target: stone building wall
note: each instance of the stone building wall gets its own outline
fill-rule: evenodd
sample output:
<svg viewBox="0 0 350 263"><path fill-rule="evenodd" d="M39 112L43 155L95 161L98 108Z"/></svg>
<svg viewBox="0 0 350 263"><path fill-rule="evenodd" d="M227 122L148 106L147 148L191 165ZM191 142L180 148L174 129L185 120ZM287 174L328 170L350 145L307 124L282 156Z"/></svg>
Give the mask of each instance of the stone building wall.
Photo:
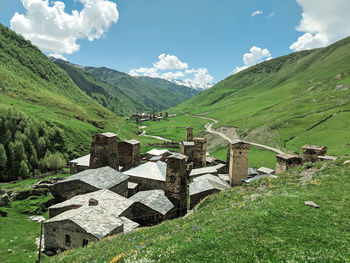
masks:
<svg viewBox="0 0 350 263"><path fill-rule="evenodd" d="M56 216L64 212L68 211L72 209L77 209L81 207L81 205L70 205L68 206L55 208L51 207L49 209L49 218L55 217Z"/></svg>
<svg viewBox="0 0 350 263"><path fill-rule="evenodd" d="M182 142L181 145L181 151L180 149L181 154L185 155L189 157L188 162L193 162L194 152L194 144L191 144L187 142Z"/></svg>
<svg viewBox="0 0 350 263"><path fill-rule="evenodd" d="M198 168L205 167L206 165L206 148L207 140L204 138L193 138L194 142L193 159L193 168Z"/></svg>
<svg viewBox="0 0 350 263"><path fill-rule="evenodd" d="M128 180L124 180L124 181L120 183L109 189L107 190L109 190L120 195L125 197L128 198Z"/></svg>
<svg viewBox="0 0 350 263"><path fill-rule="evenodd" d="M136 222L142 226L150 226L158 224L165 220L166 218L165 216L158 212L153 210L150 208L139 202L134 202L128 210L129 215L124 213L120 216L124 216L135 222Z"/></svg>
<svg viewBox="0 0 350 263"><path fill-rule="evenodd" d="M99 189L83 182L79 180L73 180L75 181L70 181L57 183L52 186L50 190L54 196L57 200L62 201L69 199L77 195L93 192L99 190Z"/></svg>
<svg viewBox="0 0 350 263"><path fill-rule="evenodd" d="M91 144L90 169L94 169L102 167L109 166L114 169L119 170L118 148L117 135L112 133L107 132L107 133L98 134L94 136Z"/></svg>
<svg viewBox="0 0 350 263"><path fill-rule="evenodd" d="M194 206L201 202L201 200L207 196L212 195L212 194L220 192L220 191L216 189L211 189L213 190L204 191L197 194L193 195L190 196L190 209L193 209Z"/></svg>
<svg viewBox="0 0 350 263"><path fill-rule="evenodd" d="M275 173L278 174L285 172L291 168L299 166L303 165L302 164L302 158L297 156L285 155L281 154L276 156L276 164Z"/></svg>
<svg viewBox="0 0 350 263"><path fill-rule="evenodd" d="M173 204L179 216L184 216L187 212L187 184L186 157L182 155L177 154L177 155L170 156L167 161L166 188L165 194Z"/></svg>
<svg viewBox="0 0 350 263"><path fill-rule="evenodd" d="M303 162L315 162L319 160L318 156L322 156L326 154L327 150L327 147L321 146L317 146L305 145L302 147L303 155Z"/></svg>
<svg viewBox="0 0 350 263"><path fill-rule="evenodd" d="M231 143L231 141L228 146L230 150L229 172L230 178L230 185L232 186L237 185L241 185L243 182L240 180L248 177L248 155L250 147L250 145L249 144L239 140L235 141Z"/></svg>
<svg viewBox="0 0 350 263"><path fill-rule="evenodd" d="M125 142L119 142L118 145L118 149L119 165L122 166L124 171L128 170L131 168L138 166L141 162L140 143L124 141Z"/></svg>
<svg viewBox="0 0 350 263"><path fill-rule="evenodd" d="M193 128L191 127L187 127L186 130L186 141L188 142L192 142L193 140Z"/></svg>
<svg viewBox="0 0 350 263"><path fill-rule="evenodd" d="M165 181L162 181L154 180L142 177L130 176L129 174L129 182L136 183L138 184L139 191L154 190L159 189L165 191L166 187L165 186Z"/></svg>
<svg viewBox="0 0 350 263"><path fill-rule="evenodd" d="M51 222L44 223L44 234L45 238L44 245L45 250L50 250L54 251L61 250L66 250L74 248L82 247L84 239L90 242L95 242L99 239L92 235L85 232L85 230L69 220L63 220L65 221ZM70 244L66 244L66 235L70 235Z"/></svg>

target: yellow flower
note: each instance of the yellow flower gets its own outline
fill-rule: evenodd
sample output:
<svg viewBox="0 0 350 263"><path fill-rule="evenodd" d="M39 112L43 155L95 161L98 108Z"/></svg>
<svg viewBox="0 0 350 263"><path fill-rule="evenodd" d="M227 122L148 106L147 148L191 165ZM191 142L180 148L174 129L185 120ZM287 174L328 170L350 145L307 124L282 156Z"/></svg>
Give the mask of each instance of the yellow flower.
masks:
<svg viewBox="0 0 350 263"><path fill-rule="evenodd" d="M122 253L112 259L110 262L111 263L115 263L116 262L125 256L125 253Z"/></svg>
<svg viewBox="0 0 350 263"><path fill-rule="evenodd" d="M141 242L140 245L144 245L144 242Z"/></svg>

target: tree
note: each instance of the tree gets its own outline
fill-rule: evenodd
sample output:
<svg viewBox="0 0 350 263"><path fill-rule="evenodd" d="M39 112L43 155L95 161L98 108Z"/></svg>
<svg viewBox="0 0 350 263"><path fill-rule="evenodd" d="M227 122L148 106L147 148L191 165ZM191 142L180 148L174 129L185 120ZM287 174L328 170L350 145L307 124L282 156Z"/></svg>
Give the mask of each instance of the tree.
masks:
<svg viewBox="0 0 350 263"><path fill-rule="evenodd" d="M0 171L4 170L6 168L7 158L6 152L4 147L1 143L0 145Z"/></svg>
<svg viewBox="0 0 350 263"><path fill-rule="evenodd" d="M23 178L28 178L29 176L29 170L28 166L24 160L22 160L20 166L19 172L19 176Z"/></svg>
<svg viewBox="0 0 350 263"><path fill-rule="evenodd" d="M51 170L56 170L62 168L66 166L66 160L64 158L61 153L56 152L56 153L50 155L48 159L48 165Z"/></svg>

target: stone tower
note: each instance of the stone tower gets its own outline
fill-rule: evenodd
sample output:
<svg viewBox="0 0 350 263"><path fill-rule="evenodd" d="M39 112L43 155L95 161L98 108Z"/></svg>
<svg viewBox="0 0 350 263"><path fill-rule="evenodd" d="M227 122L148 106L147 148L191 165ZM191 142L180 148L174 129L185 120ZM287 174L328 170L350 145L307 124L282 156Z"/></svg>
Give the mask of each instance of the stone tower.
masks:
<svg viewBox="0 0 350 263"><path fill-rule="evenodd" d="M165 194L173 204L175 207L174 217L184 216L187 212L187 184L186 161L186 156L179 154L175 154L168 157L167 160L166 185L166 189Z"/></svg>
<svg viewBox="0 0 350 263"><path fill-rule="evenodd" d="M193 159L193 168L198 168L205 167L206 165L206 146L207 142L206 138L197 138L199 137L192 139L194 140Z"/></svg>
<svg viewBox="0 0 350 263"><path fill-rule="evenodd" d="M114 169L119 170L118 148L118 144L117 140L118 138L116 134L108 132L99 134L93 136L91 147L90 156L90 169L95 169L101 167L109 166Z"/></svg>
<svg viewBox="0 0 350 263"><path fill-rule="evenodd" d="M193 128L189 126L190 127L186 127L186 141L188 142L192 142L193 140Z"/></svg>
<svg viewBox="0 0 350 263"><path fill-rule="evenodd" d="M133 167L139 166L141 162L140 143L140 142L136 140L125 140L127 141L120 142L118 143L118 147L119 165L123 167L123 171L125 171Z"/></svg>
<svg viewBox="0 0 350 263"><path fill-rule="evenodd" d="M232 186L237 185L241 185L242 183L241 179L247 178L248 176L248 153L250 148L250 144L240 140L234 140L229 142L230 157L229 160L229 173L230 185Z"/></svg>

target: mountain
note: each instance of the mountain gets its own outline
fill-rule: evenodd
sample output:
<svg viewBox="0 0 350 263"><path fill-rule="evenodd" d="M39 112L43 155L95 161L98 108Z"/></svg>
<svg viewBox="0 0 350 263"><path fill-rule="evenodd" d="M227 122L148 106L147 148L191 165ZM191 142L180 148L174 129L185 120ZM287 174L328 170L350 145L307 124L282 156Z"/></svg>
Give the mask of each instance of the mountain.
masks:
<svg viewBox="0 0 350 263"><path fill-rule="evenodd" d="M247 140L264 143L294 151L300 151L300 146L307 144L325 145L329 147L329 154L341 154L350 153L349 129L350 125L350 38L347 38L327 47L294 53L259 64L231 76L227 78L208 90L194 98L172 109L195 114L202 113L220 121L216 126L232 126L237 127L241 137Z"/></svg>
<svg viewBox="0 0 350 263"><path fill-rule="evenodd" d="M39 130L38 136L46 138L46 134L59 131L60 139L57 145L53 145L53 150L64 149L67 158L72 158L88 151L91 141L91 136L97 132L106 129L111 131L119 129L121 138L128 133L132 133L134 128L127 125L114 114L91 98L83 91L77 87L65 71L53 63L35 46L8 28L0 24L0 106L6 108L3 112L8 112L9 117L17 126L9 125L6 120L2 124L9 127L16 127L9 139L11 141L22 140L26 141L25 136L30 134L30 130L26 131L26 123L35 130L37 124L47 128ZM45 138L40 145L45 148Z"/></svg>
<svg viewBox="0 0 350 263"><path fill-rule="evenodd" d="M187 86L181 85L179 85L167 80L159 78L154 78L146 76L141 76L137 78L149 84L157 87L164 88L172 92L177 93L184 96L188 98L191 98L196 96L202 93L205 90L198 89L194 89Z"/></svg>
<svg viewBox="0 0 350 263"><path fill-rule="evenodd" d="M124 73L111 69L104 67L84 67L87 71L102 79L111 85L119 87L122 90L129 96L134 99L140 102L150 108L154 111L159 111L164 110L177 105L189 99L187 97L178 93L173 92L166 88L154 86L145 82L141 80Z"/></svg>
<svg viewBox="0 0 350 263"><path fill-rule="evenodd" d="M86 92L86 94L99 103L113 112L120 116L128 116L137 111L151 111L152 109L128 95L128 94L117 86L110 85L110 84L97 77L93 74L84 69L84 67L76 65L60 59L50 58L52 61L66 71L67 73L78 87L82 90Z"/></svg>

